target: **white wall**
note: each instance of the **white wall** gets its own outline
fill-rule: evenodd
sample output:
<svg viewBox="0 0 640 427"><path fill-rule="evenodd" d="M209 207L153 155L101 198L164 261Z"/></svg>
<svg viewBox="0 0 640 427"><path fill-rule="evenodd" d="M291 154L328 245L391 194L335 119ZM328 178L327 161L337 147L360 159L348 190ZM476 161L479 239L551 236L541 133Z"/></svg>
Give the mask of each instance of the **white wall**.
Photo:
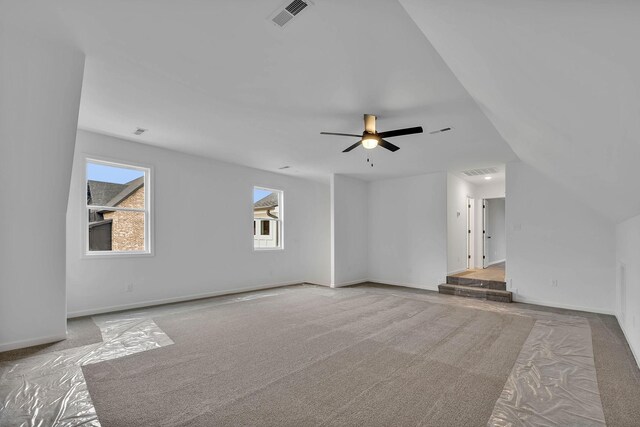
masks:
<svg viewBox="0 0 640 427"><path fill-rule="evenodd" d="M66 337L65 308L65 220L83 74L84 55L75 49L43 40L0 26L0 183L0 337L0 351L58 340Z"/></svg>
<svg viewBox="0 0 640 427"><path fill-rule="evenodd" d="M371 182L369 188L369 279L375 282L437 290L437 285L444 282L447 269L447 173L437 173L412 177Z"/></svg>
<svg viewBox="0 0 640 427"><path fill-rule="evenodd" d="M447 174L447 200L446 204L447 208L447 273L451 274L466 270L467 266L467 240L468 236L467 219L467 197L474 198L475 189L474 185L452 174Z"/></svg>
<svg viewBox="0 0 640 427"><path fill-rule="evenodd" d="M475 184L475 197L480 200L484 198L484 199L497 198L501 198L505 197L505 180L495 182L493 181L486 181L479 185Z"/></svg>
<svg viewBox="0 0 640 427"><path fill-rule="evenodd" d="M370 233L368 214L368 182L342 175L334 174L331 179L332 203L331 207L332 227L332 286L342 286L366 281L368 277L368 248L369 244L368 237Z"/></svg>
<svg viewBox="0 0 640 427"><path fill-rule="evenodd" d="M75 155L67 221L67 286L69 315L76 315L164 301L169 301L279 284L297 283L305 281L328 285L330 280L330 214L329 185L183 154L79 130ZM150 257L107 257L92 259L83 258L83 240L81 227L85 194L83 172L85 155L148 165L153 168L152 175L154 255ZM254 251L252 229L252 192L255 185L284 191L283 216L284 250ZM126 292L128 284L133 284L133 292Z"/></svg>
<svg viewBox="0 0 640 427"><path fill-rule="evenodd" d="M487 265L506 260L506 245L505 198L497 198L495 199L486 199L487 230Z"/></svg>
<svg viewBox="0 0 640 427"><path fill-rule="evenodd" d="M640 215L616 225L617 244L616 253L618 271L617 276L618 298L616 302L616 312L618 320L636 357L636 361L640 364ZM621 291L621 265L624 269L625 292Z"/></svg>
<svg viewBox="0 0 640 427"><path fill-rule="evenodd" d="M615 275L615 229L614 224L582 203L556 183L523 162L508 163L506 168L507 256L507 282L512 281L512 290L517 289L515 300L554 306L609 313L614 313ZM552 286L552 280L557 280L557 287Z"/></svg>

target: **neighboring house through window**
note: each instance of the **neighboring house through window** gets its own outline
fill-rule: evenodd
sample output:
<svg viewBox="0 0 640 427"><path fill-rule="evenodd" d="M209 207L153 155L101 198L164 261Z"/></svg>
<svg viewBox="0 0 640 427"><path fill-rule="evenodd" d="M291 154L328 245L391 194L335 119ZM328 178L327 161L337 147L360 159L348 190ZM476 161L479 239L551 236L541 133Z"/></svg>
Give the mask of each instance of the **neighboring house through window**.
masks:
<svg viewBox="0 0 640 427"><path fill-rule="evenodd" d="M283 191L269 189L258 187L254 187L253 197L254 233L254 249L283 249L282 234L282 205Z"/></svg>
<svg viewBox="0 0 640 427"><path fill-rule="evenodd" d="M142 167L87 159L86 164L86 213L88 220L86 232L86 254L150 254L149 233L150 214L149 205L149 189L150 169Z"/></svg>

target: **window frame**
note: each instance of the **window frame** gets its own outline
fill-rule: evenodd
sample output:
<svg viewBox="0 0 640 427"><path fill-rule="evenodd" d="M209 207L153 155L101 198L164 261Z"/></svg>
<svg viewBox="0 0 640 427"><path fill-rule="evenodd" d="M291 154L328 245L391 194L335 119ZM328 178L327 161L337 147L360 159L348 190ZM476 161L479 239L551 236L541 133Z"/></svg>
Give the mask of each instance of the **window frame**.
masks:
<svg viewBox="0 0 640 427"><path fill-rule="evenodd" d="M117 159L106 158L101 156L97 156L85 155L83 161L83 171L82 175L83 181L82 190L84 195L81 199L82 211L82 232L83 258L142 257L154 256L153 237L153 213L152 193L153 183L153 167L149 165ZM122 168L138 170L144 172L144 210L136 208L123 208L93 205L87 205L86 187L87 189L87 167L89 163ZM145 249L141 251L89 251L89 221L88 214L90 207L95 208L103 208L116 211L140 212L144 212L144 237Z"/></svg>
<svg viewBox="0 0 640 427"><path fill-rule="evenodd" d="M252 199L251 208L254 225L255 226L256 219L253 213L253 209L254 205L253 198L255 190L261 190L278 193L279 219L271 219L267 221L276 221L278 224L277 231L278 229L278 234L277 238L280 246L274 247L255 247L255 236L261 236L262 224L256 227L257 233L253 235L253 241L252 245L254 251L284 251L284 190L274 189L257 185L253 185L251 193L251 201Z"/></svg>

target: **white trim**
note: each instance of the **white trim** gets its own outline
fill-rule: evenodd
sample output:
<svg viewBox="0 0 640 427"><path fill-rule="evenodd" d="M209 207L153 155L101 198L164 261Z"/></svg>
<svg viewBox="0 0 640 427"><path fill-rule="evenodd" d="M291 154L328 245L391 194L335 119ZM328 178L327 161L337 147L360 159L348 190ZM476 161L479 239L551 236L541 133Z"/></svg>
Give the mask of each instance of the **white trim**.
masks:
<svg viewBox="0 0 640 427"><path fill-rule="evenodd" d="M89 251L89 244L88 219L87 212L90 207L87 203L86 196L80 198L82 209L82 253L81 258L86 259L98 258L154 256L154 229L153 225L154 207L154 199L152 193L154 186L153 182L155 173L153 165L112 158L88 153L82 153L83 162L82 183L82 189L86 192L87 174L87 164L92 163L127 169L139 170L144 172L144 198L145 206L143 210L130 208L104 207L113 210L144 212L145 222L145 236L144 240L145 246L145 251ZM102 208L99 206L91 206L91 208Z"/></svg>
<svg viewBox="0 0 640 427"><path fill-rule="evenodd" d="M366 279L359 279L361 280L356 280L335 284L337 283L333 283L329 286L332 288L336 288L349 286L368 282L370 281Z"/></svg>
<svg viewBox="0 0 640 427"><path fill-rule="evenodd" d="M623 322L622 323L618 317L617 313L615 316L626 340L628 345L631 350L632 353L639 368L640 368L640 353L636 352L636 351L632 345L626 332Z"/></svg>
<svg viewBox="0 0 640 427"><path fill-rule="evenodd" d="M578 306L563 304L554 303L527 298L516 294L516 292L513 292L513 303L523 303L543 306L557 308L579 311L610 315L616 315L613 311L609 310L599 309L590 307Z"/></svg>
<svg viewBox="0 0 640 427"><path fill-rule="evenodd" d="M253 215L254 203L253 198L256 189L278 193L278 218L269 219L278 222L278 234L279 246L275 247L255 248L255 234L252 235L253 249L255 252L268 251L283 251L284 249L284 190L276 189L254 185L252 186L251 199L252 201L251 206L252 218L255 223L256 218Z"/></svg>
<svg viewBox="0 0 640 427"><path fill-rule="evenodd" d="M487 267L497 264L501 263L506 262L506 259L500 259L502 260L493 261L487 264Z"/></svg>
<svg viewBox="0 0 640 427"><path fill-rule="evenodd" d="M390 282L372 279L368 281L375 284L379 284L393 286L406 287L411 288L431 291L438 292L438 286L426 285L420 285L404 283L396 282Z"/></svg>
<svg viewBox="0 0 640 427"><path fill-rule="evenodd" d="M76 311L67 313L67 318L72 318L100 314L113 312L131 309L148 307L158 305L181 302L226 295L260 290L306 283L302 281L296 281L294 282L287 282L275 284L269 284L235 289L231 289L190 295L186 296L144 301L133 303L104 307L100 307Z"/></svg>
<svg viewBox="0 0 640 427"><path fill-rule="evenodd" d="M9 343L0 344L0 352L2 352L19 349L30 347L38 345L51 343L56 342L67 339L66 333L63 335L59 334L18 341L9 342Z"/></svg>

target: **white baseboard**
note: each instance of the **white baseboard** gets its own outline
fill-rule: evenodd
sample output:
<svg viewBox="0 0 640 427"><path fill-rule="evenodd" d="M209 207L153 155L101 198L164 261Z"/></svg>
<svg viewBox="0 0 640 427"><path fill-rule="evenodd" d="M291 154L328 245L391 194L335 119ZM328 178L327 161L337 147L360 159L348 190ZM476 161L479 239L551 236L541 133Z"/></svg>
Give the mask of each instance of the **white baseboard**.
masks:
<svg viewBox="0 0 640 427"><path fill-rule="evenodd" d="M182 302L199 299L233 294L268 289L305 283L301 281L262 285L243 288L223 290L185 296L153 300L149 300L126 304L104 307L99 307L88 309L75 311L67 313L67 318L72 318L106 313L131 309L140 308L171 303Z"/></svg>
<svg viewBox="0 0 640 427"><path fill-rule="evenodd" d="M638 366L640 369L640 350L638 351L634 348L625 329L624 323L619 320L617 312L615 316L626 340Z"/></svg>
<svg viewBox="0 0 640 427"><path fill-rule="evenodd" d="M503 259L499 260L493 261L487 264L487 266L489 266L501 263L506 262L506 259Z"/></svg>
<svg viewBox="0 0 640 427"><path fill-rule="evenodd" d="M35 338L26 340L17 341L1 344L0 345L0 352L8 351L18 349L34 346L38 345L51 343L59 341L66 339L66 333L64 334L60 334L42 337Z"/></svg>
<svg viewBox="0 0 640 427"><path fill-rule="evenodd" d="M337 284L331 284L330 287L335 288L343 287L348 286L354 285L370 281L367 279L360 279L362 280L357 280L346 282L341 283Z"/></svg>
<svg viewBox="0 0 640 427"><path fill-rule="evenodd" d="M514 293L513 296L514 300L513 302L519 303L524 303L549 307L588 312L610 315L615 315L614 311L601 309L590 307L563 304L553 303L555 302L542 301L523 297Z"/></svg>
<svg viewBox="0 0 640 427"><path fill-rule="evenodd" d="M434 291L438 291L437 285L433 286L431 285L419 285L408 283L395 282L391 282L373 279L370 279L369 282L386 285L393 286L405 287L417 289L427 290Z"/></svg>

